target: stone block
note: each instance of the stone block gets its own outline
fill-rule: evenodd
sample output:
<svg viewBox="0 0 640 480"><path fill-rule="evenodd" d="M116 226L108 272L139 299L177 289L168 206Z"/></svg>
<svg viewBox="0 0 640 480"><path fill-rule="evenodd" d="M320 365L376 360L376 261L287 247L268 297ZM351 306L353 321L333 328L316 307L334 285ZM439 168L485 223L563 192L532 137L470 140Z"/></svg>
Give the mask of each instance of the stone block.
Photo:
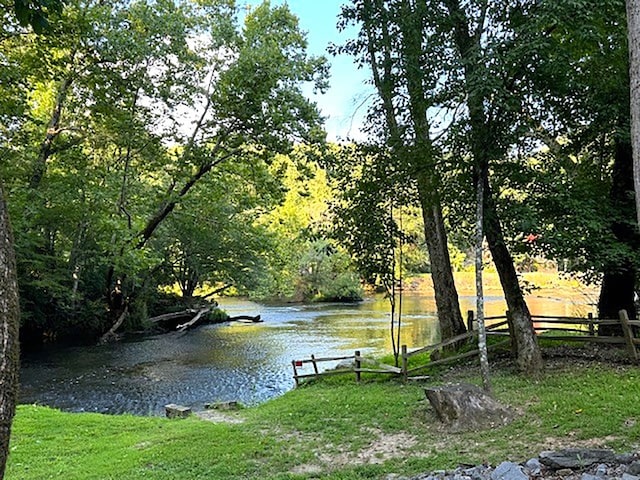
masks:
<svg viewBox="0 0 640 480"><path fill-rule="evenodd" d="M186 418L191 415L192 411L191 408L185 406L174 404L165 405L165 412L167 418Z"/></svg>

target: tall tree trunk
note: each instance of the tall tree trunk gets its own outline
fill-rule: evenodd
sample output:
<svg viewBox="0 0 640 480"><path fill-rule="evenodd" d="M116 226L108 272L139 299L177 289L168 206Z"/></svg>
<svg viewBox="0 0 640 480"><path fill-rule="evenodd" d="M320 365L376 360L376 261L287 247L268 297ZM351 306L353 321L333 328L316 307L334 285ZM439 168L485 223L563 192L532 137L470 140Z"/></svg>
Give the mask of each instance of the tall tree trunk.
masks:
<svg viewBox="0 0 640 480"><path fill-rule="evenodd" d="M434 198L435 193L431 186L427 175L418 173L417 180L425 232L425 237L428 248L437 312L442 340L466 332L466 327L460 311L458 295L453 276L448 248L447 236L442 215L442 209L438 197Z"/></svg>
<svg viewBox="0 0 640 480"><path fill-rule="evenodd" d="M630 70L630 94L631 116L631 138L633 149L633 175L635 191L635 201L637 222L640 227L640 0L626 0L628 32Z"/></svg>
<svg viewBox="0 0 640 480"><path fill-rule="evenodd" d="M475 272L476 294L476 305L478 328L478 345L481 375L484 389L487 393L491 393L490 373L488 359L487 337L486 335L484 305L483 272L484 265L483 260L484 228L484 197L485 199L484 184L482 181L476 181L476 217L475 240ZM480 174L476 180L480 180L484 178L485 174Z"/></svg>
<svg viewBox="0 0 640 480"><path fill-rule="evenodd" d="M529 310L520 287L513 260L504 240L502 229L488 180L485 175L484 182L484 224L487 241L498 273L505 298L512 319L517 355L516 361L520 371L533 376L537 375L542 371L543 362Z"/></svg>
<svg viewBox="0 0 640 480"><path fill-rule="evenodd" d="M640 235L638 231L634 213L633 188L633 170L634 166L631 146L628 142L616 139L610 196L611 208L615 215L610 226L611 231L617 240L627 252L621 260L619 257L604 267L603 278L598 305L598 313L600 318L618 318L618 310L625 309L631 318L637 319L634 302L635 283L637 276L637 272L633 262L633 252L637 251L640 246ZM598 333L605 335L622 335L621 329L611 326L603 326Z"/></svg>
<svg viewBox="0 0 640 480"><path fill-rule="evenodd" d="M387 24L374 25L369 17L364 19L364 27L367 38L368 60L371 66L374 84L382 101L384 115L389 135L388 146L394 150L399 162L405 161L408 155L411 159L411 169L418 186L418 190L430 262L441 336L445 339L466 331L460 308L457 292L453 278L439 192L439 179L429 157L433 151L429 135L429 126L427 122L427 102L421 86L422 80L422 71L420 67L420 51L413 51L411 47L420 49L421 30L414 31L408 24L409 18L405 15L405 21L401 26L405 31L410 30L411 34L405 36L412 45L404 45L413 54L407 57L404 67L410 86L411 117L415 132L414 145L408 146L402 140L401 128L396 118L396 110L394 106L395 85L392 39ZM366 7L379 12L384 10L384 2L380 0L369 0ZM374 31L380 27L380 46L376 42L376 36ZM379 50L383 56L381 63L376 56ZM410 10L405 1L404 8Z"/></svg>
<svg viewBox="0 0 640 480"><path fill-rule="evenodd" d="M12 423L17 399L19 364L19 328L20 318L17 279L13 241L6 204L4 200L4 194L0 185L0 478L3 478L9 449L9 441Z"/></svg>
<svg viewBox="0 0 640 480"><path fill-rule="evenodd" d="M408 0L403 0L398 21L403 39L401 47L404 76L406 77L410 117L414 132L414 146L409 156L412 169L415 173L424 223L425 237L429 252L430 263L441 336L444 339L464 333L466 329L461 313L451 265L439 191L440 187L440 177L433 159L435 155L430 133L428 110L432 105L426 94L422 69L423 41L422 12Z"/></svg>

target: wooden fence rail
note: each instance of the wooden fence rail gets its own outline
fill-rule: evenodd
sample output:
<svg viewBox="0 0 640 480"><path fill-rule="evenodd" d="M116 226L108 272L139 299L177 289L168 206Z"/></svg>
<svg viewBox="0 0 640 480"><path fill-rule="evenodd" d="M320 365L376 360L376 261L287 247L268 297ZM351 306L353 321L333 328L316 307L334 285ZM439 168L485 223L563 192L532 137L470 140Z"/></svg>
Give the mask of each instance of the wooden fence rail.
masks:
<svg viewBox="0 0 640 480"><path fill-rule="evenodd" d="M469 311L467 321L468 331L439 343L419 348L409 351L406 345L401 345L400 358L400 368L377 363L374 368L363 368L363 362L374 362L361 356L360 351L356 351L354 355L318 358L313 355L308 359L292 361L295 382L297 386L301 379L340 374L355 374L356 381L361 381L361 373L374 373L401 376L404 380L423 379L414 374L430 367L453 362L480 354L477 348L451 357L430 360L421 365L409 367L409 359L419 354L438 352L451 345L474 341L478 334L473 311ZM544 339L554 341L572 341L624 345L630 358L636 362L639 358L637 347L640 343L640 338L636 338L635 331L640 332L640 320L630 320L625 310L620 310L618 319L597 319L590 314L587 318L563 316L546 316L538 315L532 316L533 328L537 334L544 334ZM487 335L509 337L505 340L488 345L489 350L496 349L510 343L512 351L516 351L510 314L506 312L504 316L485 317L485 321L490 322L486 327ZM318 367L318 363L343 360L353 360L352 367L321 371ZM597 336L597 329L602 326L619 326L624 336ZM298 369L304 367L307 363L312 365L313 373L299 373ZM566 332L572 335L559 335L554 332Z"/></svg>

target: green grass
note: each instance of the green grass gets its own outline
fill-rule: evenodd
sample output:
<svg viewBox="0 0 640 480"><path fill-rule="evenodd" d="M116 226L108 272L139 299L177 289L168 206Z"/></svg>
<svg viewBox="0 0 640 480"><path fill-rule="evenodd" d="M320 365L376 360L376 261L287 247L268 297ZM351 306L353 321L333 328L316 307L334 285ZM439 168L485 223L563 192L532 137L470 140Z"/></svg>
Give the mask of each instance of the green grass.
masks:
<svg viewBox="0 0 640 480"><path fill-rule="evenodd" d="M305 385L265 404L233 413L246 421L241 424L215 424L194 418L184 420L91 414L72 414L35 406L20 406L15 421L6 479L260 479L269 480L313 478L339 480L383 479L390 473L409 475L424 471L453 467L461 463L499 462L505 460L523 461L545 449L575 446L609 447L621 451L635 450L640 443L640 370L634 367L591 365L587 367L569 365L548 374L540 381L532 381L508 372L495 372L493 376L494 396L520 411L518 418L508 426L474 433L450 434L435 420L420 385L404 385L393 380L372 379L356 384L353 377L332 377ZM449 379L479 383L479 379L464 370L445 371Z"/></svg>

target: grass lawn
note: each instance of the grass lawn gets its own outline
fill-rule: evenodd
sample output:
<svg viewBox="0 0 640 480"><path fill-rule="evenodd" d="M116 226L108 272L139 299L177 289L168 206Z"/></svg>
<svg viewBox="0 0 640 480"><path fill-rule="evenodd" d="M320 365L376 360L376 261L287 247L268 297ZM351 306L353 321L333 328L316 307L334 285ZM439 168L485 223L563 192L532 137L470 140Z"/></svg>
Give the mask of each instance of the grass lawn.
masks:
<svg viewBox="0 0 640 480"><path fill-rule="evenodd" d="M436 469L445 469L463 463L475 464L487 461L495 464L505 460L524 461L543 450L576 446L607 447L620 452L636 450L640 442L640 368L629 366L554 360L545 377L537 381L527 380L507 370L493 372L494 396L518 410L519 417L508 426L474 433L450 434L438 424L419 384L405 385L392 380L368 379L357 385L351 376L306 385L264 404L230 414L243 423L214 423L197 418L183 420L92 414L71 414L36 406L20 406L15 420L6 479L262 479L379 479L391 473L408 475ZM480 382L472 368L445 371L448 380ZM434 381L442 382L445 373L434 375Z"/></svg>

